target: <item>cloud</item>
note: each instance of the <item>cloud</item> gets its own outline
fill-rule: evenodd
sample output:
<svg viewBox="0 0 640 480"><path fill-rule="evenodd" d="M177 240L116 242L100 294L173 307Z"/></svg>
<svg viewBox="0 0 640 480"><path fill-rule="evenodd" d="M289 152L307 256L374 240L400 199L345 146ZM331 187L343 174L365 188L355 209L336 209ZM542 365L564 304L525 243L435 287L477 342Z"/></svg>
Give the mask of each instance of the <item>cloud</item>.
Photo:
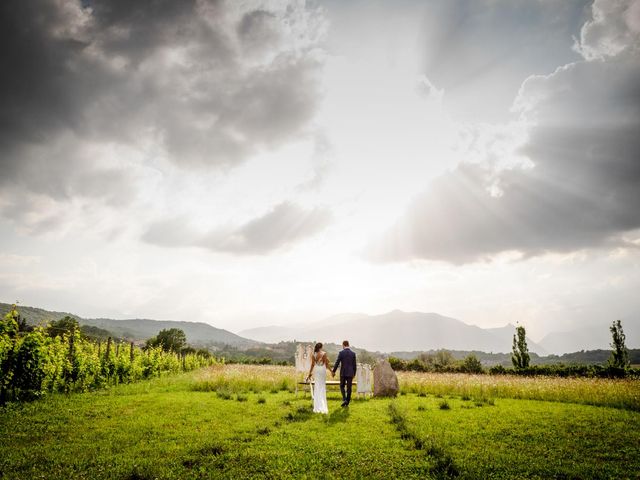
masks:
<svg viewBox="0 0 640 480"><path fill-rule="evenodd" d="M4 174L0 180L0 187L5 191L17 186L55 200L68 200L76 196L97 198L101 198L113 206L119 206L130 201L134 195L131 175L107 158L113 151L106 151L101 147L83 141L74 135L62 135L45 145L31 144L21 148L20 163L7 162L3 167Z"/></svg>
<svg viewBox="0 0 640 480"><path fill-rule="evenodd" d="M591 0L568 0L560 2L545 0L435 0L424 4L423 63L424 73L435 86L444 90L444 104L454 117L463 121L505 121L508 117L511 98L516 95L523 78L532 73L550 73L558 66L579 58L576 52L571 50L572 37L578 36Z"/></svg>
<svg viewBox="0 0 640 480"><path fill-rule="evenodd" d="M371 247L371 255L379 260L427 259L463 263L491 257L502 252L516 251L525 257L549 252L565 252L598 246L624 243L623 235L640 227L640 136L640 60L637 37L615 36L635 41L615 52L606 46L607 57L591 57L563 66L550 75L529 77L522 85L513 106L527 134L512 154L525 156L529 161L501 164L489 155L481 162L464 162L451 172L437 179L424 194L415 200L398 223ZM601 24L616 23L620 20L608 10L601 10L603 2L595 2L592 15ZM612 45L583 28L590 43L581 44L581 50L588 47L594 52L597 45ZM627 2L628 7L615 13L627 12L635 3ZM603 26L601 30L609 35L612 30Z"/></svg>
<svg viewBox="0 0 640 480"><path fill-rule="evenodd" d="M0 177L0 215L12 221L24 232L31 234L43 234L59 230L73 218L99 208L117 210L130 204L136 197L136 184L137 173L134 168L126 169L109 158L123 152L88 143L71 134L65 134L44 145L36 144L24 146L21 150L19 163L6 162Z"/></svg>
<svg viewBox="0 0 640 480"><path fill-rule="evenodd" d="M256 255L269 253L300 241L321 231L329 224L331 216L328 210L321 208L306 210L294 203L284 202L275 206L268 212L239 226L218 227L205 232L199 232L191 227L185 217L159 221L151 225L143 236L143 241L160 246L173 247L196 246L219 252L224 252L242 255L252 254Z"/></svg>
<svg viewBox="0 0 640 480"><path fill-rule="evenodd" d="M211 0L162 1L146 0L131 2L118 0L83 2L79 0L38 0L31 2L3 2L0 8L0 50L4 72L0 80L0 204L9 205L16 188L26 195L45 196L59 203L77 198L110 204L132 199L136 184L126 160L117 156L98 162L87 152L119 146L137 151L139 157L162 157L185 169L234 167L259 151L277 148L309 129L320 98L318 79L323 59L319 46L324 34L323 12L296 1L239 2Z"/></svg>
<svg viewBox="0 0 640 480"><path fill-rule="evenodd" d="M634 51L638 55L638 46L640 42L640 1L636 0L628 1L618 1L596 0L593 6L593 18L584 24L581 30L580 41L575 47L586 59L593 59L616 55L626 50Z"/></svg>

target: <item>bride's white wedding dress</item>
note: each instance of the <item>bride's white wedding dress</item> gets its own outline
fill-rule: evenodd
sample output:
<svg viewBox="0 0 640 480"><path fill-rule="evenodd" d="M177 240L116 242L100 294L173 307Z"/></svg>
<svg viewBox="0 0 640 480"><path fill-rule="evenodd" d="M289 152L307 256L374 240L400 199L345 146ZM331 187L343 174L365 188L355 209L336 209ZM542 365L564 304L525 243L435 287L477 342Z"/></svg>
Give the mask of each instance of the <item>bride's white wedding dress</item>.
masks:
<svg viewBox="0 0 640 480"><path fill-rule="evenodd" d="M328 414L328 407L326 395L326 368L324 364L316 363L313 370L314 381L313 390L313 413L321 413Z"/></svg>

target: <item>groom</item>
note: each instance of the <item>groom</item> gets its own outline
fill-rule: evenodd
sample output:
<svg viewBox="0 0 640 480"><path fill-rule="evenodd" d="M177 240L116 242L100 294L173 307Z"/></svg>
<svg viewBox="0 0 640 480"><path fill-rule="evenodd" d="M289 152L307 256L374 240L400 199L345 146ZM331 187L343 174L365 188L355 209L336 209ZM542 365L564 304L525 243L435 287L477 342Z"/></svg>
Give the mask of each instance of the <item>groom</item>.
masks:
<svg viewBox="0 0 640 480"><path fill-rule="evenodd" d="M346 407L350 404L352 389L352 382L356 372L356 355L349 347L349 341L345 339L342 343L343 349L338 356L331 374L334 376L339 364L340 366L340 388L343 399L342 407Z"/></svg>

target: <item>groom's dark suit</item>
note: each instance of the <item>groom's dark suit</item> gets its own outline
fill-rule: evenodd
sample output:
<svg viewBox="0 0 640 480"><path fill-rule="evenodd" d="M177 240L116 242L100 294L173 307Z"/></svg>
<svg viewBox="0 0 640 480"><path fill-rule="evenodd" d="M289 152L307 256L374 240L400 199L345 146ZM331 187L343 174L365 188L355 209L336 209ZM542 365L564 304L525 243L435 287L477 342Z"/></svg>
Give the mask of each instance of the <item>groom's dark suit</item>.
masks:
<svg viewBox="0 0 640 480"><path fill-rule="evenodd" d="M334 366L333 371L334 376L339 364L340 366L340 388L343 399L343 405L348 405L351 398L353 377L355 376L357 367L356 360L356 354L347 347L340 351Z"/></svg>

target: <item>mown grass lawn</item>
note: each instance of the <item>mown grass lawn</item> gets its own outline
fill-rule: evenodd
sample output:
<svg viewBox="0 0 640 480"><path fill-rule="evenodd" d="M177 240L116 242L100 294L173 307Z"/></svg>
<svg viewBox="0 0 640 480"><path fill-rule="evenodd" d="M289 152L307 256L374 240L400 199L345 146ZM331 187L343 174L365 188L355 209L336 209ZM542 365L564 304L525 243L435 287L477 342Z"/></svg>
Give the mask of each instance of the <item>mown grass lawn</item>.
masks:
<svg viewBox="0 0 640 480"><path fill-rule="evenodd" d="M290 371L254 368L245 372L230 366L213 373L200 371L147 381L86 394L58 395L0 410L0 478L138 478L479 478L640 478L640 412L628 409L533 400L410 393L394 399L354 401L348 410L340 409L338 395L330 394L330 416L311 414L309 398L291 392L292 381L281 381ZM262 379L253 383L233 381L243 376Z"/></svg>

